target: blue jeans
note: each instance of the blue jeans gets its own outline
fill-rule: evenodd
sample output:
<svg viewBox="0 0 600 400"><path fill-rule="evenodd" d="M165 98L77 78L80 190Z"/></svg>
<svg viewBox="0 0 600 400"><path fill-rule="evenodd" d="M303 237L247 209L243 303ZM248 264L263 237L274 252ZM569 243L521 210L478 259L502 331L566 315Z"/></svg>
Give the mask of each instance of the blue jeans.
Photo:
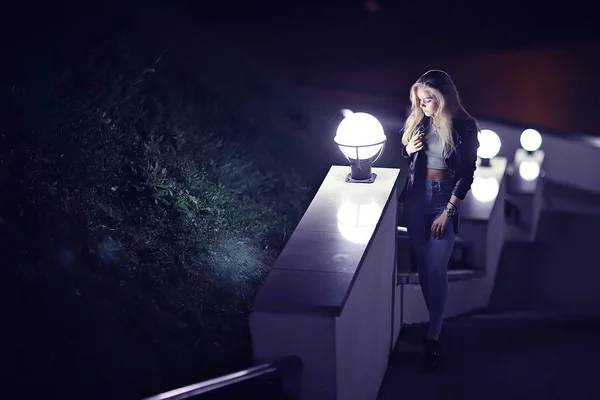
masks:
<svg viewBox="0 0 600 400"><path fill-rule="evenodd" d="M428 335L440 335L444 319L448 292L447 267L454 246L455 238L452 221L450 220L441 238L433 239L431 232L431 227L434 220L444 211L452 194L453 184L450 180L440 182L428 181L414 188L404 203L404 212L409 240L415 256L418 269L419 280L424 298L429 314L429 322Z"/></svg>

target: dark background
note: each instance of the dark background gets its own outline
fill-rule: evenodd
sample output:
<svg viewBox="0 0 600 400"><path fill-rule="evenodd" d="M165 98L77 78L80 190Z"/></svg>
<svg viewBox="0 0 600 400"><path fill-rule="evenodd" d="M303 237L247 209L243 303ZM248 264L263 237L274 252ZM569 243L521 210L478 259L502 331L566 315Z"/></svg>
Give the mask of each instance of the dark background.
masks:
<svg viewBox="0 0 600 400"><path fill-rule="evenodd" d="M446 69L455 80L467 109L477 116L488 116L559 130L565 134L580 132L599 135L595 115L598 105L598 37L591 5L514 2L482 3L383 1L379 13L366 12L363 1L181 1L187 13L181 28L168 13L142 17L157 0L36 1L26 0L4 3L0 12L2 60L0 67L0 106L5 112L0 130L1 229L4 261L16 254L35 264L3 262L2 290L5 331L5 360L12 365L8 388L75 398L137 398L247 366L251 349L238 325L247 325L246 306L223 313L224 304L236 304L210 294L195 297L211 305L182 316L168 307L172 298L135 286L141 281L132 279L126 288L87 251L103 243L90 234L87 219L91 202L104 201L127 216L138 217L121 201L128 196L110 188L93 164L111 156L116 148L137 149L126 134L96 149L97 109L85 104L98 104L106 109L125 103L117 114L124 133L140 124L143 132L153 131L157 120L143 115L132 101L120 100L121 86L111 87L117 75L126 77L123 84L127 89L163 50L162 43L174 50L163 59L157 78L146 82L140 95L172 106L175 115L187 109L200 120L212 122L233 138L255 142L258 135L283 150L272 152L286 161L266 169L278 175L285 190L265 195L250 182L249 198L257 202L271 201L283 210L298 209L298 216L279 212L292 227L303 211L298 199L309 201L310 181L320 182L321 175L312 172L316 165L323 170L342 156L331 139L342 108L370 110L401 124L410 86L427 68ZM77 209L64 212L59 198L41 184L53 185L55 175L79 190ZM246 62L220 52L222 46L196 27L210 27L217 37L266 67L255 74ZM78 269L66 270L53 257L59 247L74 248L83 256ZM223 178L235 174L220 165L224 151L203 148L197 158L214 160ZM45 157L54 159L67 148L64 172L48 173ZM299 90L279 83L268 71L288 78L318 97L301 97ZM173 123L190 127L190 137L196 136L196 125L167 117L161 135L172 132ZM197 92L219 111L216 118L203 101L190 102L186 92ZM64 141L53 140L55 119L73 128L64 131ZM107 43L97 65L88 60L98 44ZM180 251L176 235L165 234L164 246ZM136 233L148 227L147 212L129 230ZM58 93L51 79L66 75L62 88L73 92ZM253 161L269 161L262 150L248 155ZM130 155L127 161L143 169L149 163ZM166 214L159 222L171 228L177 220ZM166 268L171 281L178 280L176 268ZM70 193L70 185L60 183L61 194ZM300 175L293 181L283 166ZM41 150L32 162L31 147ZM182 293L178 286L163 285L174 292ZM90 129L79 129L78 120L83 120ZM200 175L190 175L189 182L197 182ZM266 228L280 228L271 219ZM317 100L327 97L335 106ZM72 224L63 232L61 224Z"/></svg>
<svg viewBox="0 0 600 400"><path fill-rule="evenodd" d="M445 69L452 75L467 107L475 115L519 122L566 133L583 133L598 135L595 120L589 117L590 110L600 105L595 94L600 88L597 72L600 68L600 35L590 3L574 2L506 1L502 2L436 2L382 1L379 13L367 12L361 0L332 0L320 2L316 1L209 2L185 1L199 21L212 27L221 37L295 82L350 107L379 109L389 114L403 115L409 87L422 72L434 68Z"/></svg>

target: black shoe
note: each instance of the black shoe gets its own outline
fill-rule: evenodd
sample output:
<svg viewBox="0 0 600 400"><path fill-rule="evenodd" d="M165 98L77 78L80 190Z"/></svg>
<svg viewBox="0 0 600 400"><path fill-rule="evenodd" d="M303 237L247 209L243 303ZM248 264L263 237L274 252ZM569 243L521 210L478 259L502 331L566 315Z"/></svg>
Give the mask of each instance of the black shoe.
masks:
<svg viewBox="0 0 600 400"><path fill-rule="evenodd" d="M442 359L442 350L441 343L437 340L427 340L425 344L425 354L424 367L427 372L433 372L438 369L441 363Z"/></svg>

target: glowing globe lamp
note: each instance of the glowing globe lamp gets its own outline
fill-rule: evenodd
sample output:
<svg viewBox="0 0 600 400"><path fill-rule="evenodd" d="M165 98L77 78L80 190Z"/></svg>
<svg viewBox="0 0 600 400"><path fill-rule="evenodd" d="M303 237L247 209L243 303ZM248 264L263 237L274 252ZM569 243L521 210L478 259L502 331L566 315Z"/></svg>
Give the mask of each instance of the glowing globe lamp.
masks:
<svg viewBox="0 0 600 400"><path fill-rule="evenodd" d="M537 130L533 129L525 129L522 133L520 137L520 143L523 149L527 151L530 155L531 154L540 148L542 143L542 138L540 134Z"/></svg>
<svg viewBox="0 0 600 400"><path fill-rule="evenodd" d="M490 166L490 160L498 154L500 150L501 146L501 141L498 135L494 131L487 129L483 129L478 133L479 146L477 152L478 157L480 157L481 161L481 166L488 167Z"/></svg>
<svg viewBox="0 0 600 400"><path fill-rule="evenodd" d="M346 180L347 182L364 183L373 183L377 175L371 172L372 164L377 161L383 152L384 147L386 140L386 136L382 125L375 117L367 113L361 112L347 112L338 127L334 141L348 160L351 167L351 171Z"/></svg>

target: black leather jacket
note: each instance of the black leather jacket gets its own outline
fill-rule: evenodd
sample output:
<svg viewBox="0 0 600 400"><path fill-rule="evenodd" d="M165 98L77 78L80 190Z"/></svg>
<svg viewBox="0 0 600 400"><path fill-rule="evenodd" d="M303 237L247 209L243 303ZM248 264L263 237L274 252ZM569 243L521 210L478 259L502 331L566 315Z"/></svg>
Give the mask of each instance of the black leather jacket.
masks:
<svg viewBox="0 0 600 400"><path fill-rule="evenodd" d="M450 154L445 156L445 163L450 171L451 176L454 182L453 195L460 199L464 199L470 189L474 179L474 174L476 169L477 151L479 144L477 135L478 131L476 121L469 117L461 117L457 118L453 118L453 136L456 146L456 150ZM426 169L426 158L419 156L421 152L416 152L409 156L406 150L406 146L402 146L402 153L403 157L410 159L407 179L404 188L400 197L400 201L404 201L411 193L417 182L424 181ZM430 117L425 117L421 122L424 130L428 128L430 121ZM454 223L455 233L458 233L458 219L456 215L453 219Z"/></svg>

